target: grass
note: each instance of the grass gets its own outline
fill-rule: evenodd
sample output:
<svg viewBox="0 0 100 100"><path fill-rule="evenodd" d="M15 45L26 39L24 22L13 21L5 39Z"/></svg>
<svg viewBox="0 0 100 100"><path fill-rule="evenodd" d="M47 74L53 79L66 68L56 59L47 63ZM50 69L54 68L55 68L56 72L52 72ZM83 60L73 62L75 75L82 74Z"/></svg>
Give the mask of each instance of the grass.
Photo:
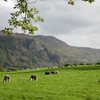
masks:
<svg viewBox="0 0 100 100"><path fill-rule="evenodd" d="M57 69L60 73L57 75L44 75L45 70L47 70L48 69L34 70L21 71L17 72L1 72L0 75L0 100L100 100L100 68L98 65L97 67L93 66L83 66L85 67L65 68L61 68ZM2 83L2 79L5 74L9 74L11 78L11 79L10 83ZM31 74L36 74L38 77L38 81L33 82L29 80L29 78Z"/></svg>

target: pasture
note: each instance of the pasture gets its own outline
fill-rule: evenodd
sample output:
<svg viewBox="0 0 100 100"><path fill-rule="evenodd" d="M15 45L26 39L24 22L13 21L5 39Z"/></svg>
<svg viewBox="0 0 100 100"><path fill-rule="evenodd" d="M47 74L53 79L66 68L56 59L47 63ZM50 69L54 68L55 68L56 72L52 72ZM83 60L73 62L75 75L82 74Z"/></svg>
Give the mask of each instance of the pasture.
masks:
<svg viewBox="0 0 100 100"><path fill-rule="evenodd" d="M30 70L14 72L0 72L0 100L100 100L100 68L98 65L97 67L93 66L90 66L88 67L67 68L63 68L55 69L59 71L59 74L53 75L46 75L44 74L46 70L48 71L52 70L56 70L54 69L46 69L34 70ZM8 83L3 83L2 80L4 75L7 75L5 74L9 74L11 78L10 82ZM38 76L38 80L34 82L35 81L30 81L30 79L29 79L32 74L34 74Z"/></svg>

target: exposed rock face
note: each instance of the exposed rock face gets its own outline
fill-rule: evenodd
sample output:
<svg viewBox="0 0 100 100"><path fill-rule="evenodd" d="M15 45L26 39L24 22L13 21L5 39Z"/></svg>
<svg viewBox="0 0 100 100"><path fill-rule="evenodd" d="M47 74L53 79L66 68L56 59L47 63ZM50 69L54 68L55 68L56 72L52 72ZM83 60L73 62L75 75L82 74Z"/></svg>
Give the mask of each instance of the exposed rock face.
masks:
<svg viewBox="0 0 100 100"><path fill-rule="evenodd" d="M98 49L84 48L74 47L70 46L62 41L61 41L54 37L50 36L44 36L40 35L36 36L22 35L24 34L18 35L18 34L11 36L7 36L0 33L0 66L4 66L9 67L9 66L24 67L30 67L28 68L37 67L47 67L55 65L71 64L78 63L93 63L100 62L100 50Z"/></svg>

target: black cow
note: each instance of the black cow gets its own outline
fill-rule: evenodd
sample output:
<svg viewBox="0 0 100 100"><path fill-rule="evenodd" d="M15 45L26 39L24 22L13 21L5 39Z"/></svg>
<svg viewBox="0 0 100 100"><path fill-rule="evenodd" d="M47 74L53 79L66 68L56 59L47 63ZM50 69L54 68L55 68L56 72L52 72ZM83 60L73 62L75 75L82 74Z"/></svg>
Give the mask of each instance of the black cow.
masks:
<svg viewBox="0 0 100 100"><path fill-rule="evenodd" d="M32 80L36 81L37 80L37 76L36 75L31 75L30 78L31 81L34 81Z"/></svg>
<svg viewBox="0 0 100 100"><path fill-rule="evenodd" d="M51 71L51 74L57 74L53 71Z"/></svg>
<svg viewBox="0 0 100 100"><path fill-rule="evenodd" d="M59 74L59 72L57 71L51 71L51 74Z"/></svg>
<svg viewBox="0 0 100 100"><path fill-rule="evenodd" d="M50 75L50 72L45 72L45 75Z"/></svg>
<svg viewBox="0 0 100 100"><path fill-rule="evenodd" d="M10 76L9 75L5 75L3 79L3 83L7 81L8 83L10 79Z"/></svg>

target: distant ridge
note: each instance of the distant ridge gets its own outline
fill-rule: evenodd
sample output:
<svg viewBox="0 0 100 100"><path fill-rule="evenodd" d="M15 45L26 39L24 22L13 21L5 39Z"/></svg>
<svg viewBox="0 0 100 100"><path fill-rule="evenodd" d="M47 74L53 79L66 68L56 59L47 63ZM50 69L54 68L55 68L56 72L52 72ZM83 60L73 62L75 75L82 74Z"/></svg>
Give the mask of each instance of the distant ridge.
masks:
<svg viewBox="0 0 100 100"><path fill-rule="evenodd" d="M79 63L88 64L94 64L98 62L100 62L100 50L98 49L85 48L81 47L76 47L70 46L64 42L54 37L50 36L45 36L41 35L33 36L21 34L17 34L10 36L5 35L2 33L0 33L0 66L9 67L14 66L19 68L24 67L30 68L37 67L46 67L58 65L71 64L81 64Z"/></svg>

